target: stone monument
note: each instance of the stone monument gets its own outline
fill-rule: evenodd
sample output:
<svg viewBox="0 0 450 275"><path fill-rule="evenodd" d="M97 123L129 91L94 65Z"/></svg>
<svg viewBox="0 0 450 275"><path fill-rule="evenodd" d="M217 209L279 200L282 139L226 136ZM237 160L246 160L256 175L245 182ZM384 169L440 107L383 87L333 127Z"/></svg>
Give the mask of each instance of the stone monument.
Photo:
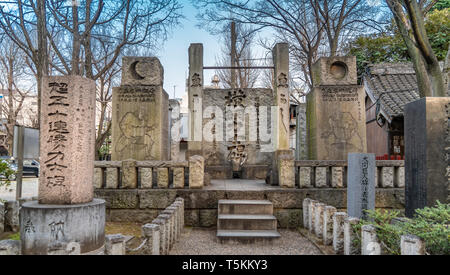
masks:
<svg viewBox="0 0 450 275"><path fill-rule="evenodd" d="M366 127L365 104L365 93L363 87L357 84L356 57L335 57L331 58L321 58L314 64L312 69L313 81L313 90L307 97L307 108L308 150L309 158L313 160L346 160L348 153L357 152L362 153L366 152Z"/></svg>
<svg viewBox="0 0 450 275"><path fill-rule="evenodd" d="M405 105L405 181L406 185L405 190L405 212L406 216L412 218L416 209L421 208L435 206L437 199L442 203L448 203L448 191L450 179L450 97L426 97Z"/></svg>
<svg viewBox="0 0 450 275"><path fill-rule="evenodd" d="M364 219L367 218L365 210L371 210L375 209L375 174L376 170L375 163L375 155L373 154L350 153L348 156L348 167L347 180L348 184L347 189L347 210L349 217Z"/></svg>
<svg viewBox="0 0 450 275"><path fill-rule="evenodd" d="M112 160L123 160L132 159L140 161L147 160L169 160L169 110L168 95L163 89L163 77L164 71L159 59L152 57L124 57L122 61L123 70L121 86L113 88L112 105Z"/></svg>
<svg viewBox="0 0 450 275"><path fill-rule="evenodd" d="M103 250L104 243L105 209L105 200L93 199L95 132L95 117L96 91L95 82L78 76L45 77L42 85L43 91L41 101L40 157L41 163L40 172L38 201L27 202L23 204L20 213L20 232L22 247L22 254L48 254L52 247L77 242L80 246L81 253L92 253Z"/></svg>

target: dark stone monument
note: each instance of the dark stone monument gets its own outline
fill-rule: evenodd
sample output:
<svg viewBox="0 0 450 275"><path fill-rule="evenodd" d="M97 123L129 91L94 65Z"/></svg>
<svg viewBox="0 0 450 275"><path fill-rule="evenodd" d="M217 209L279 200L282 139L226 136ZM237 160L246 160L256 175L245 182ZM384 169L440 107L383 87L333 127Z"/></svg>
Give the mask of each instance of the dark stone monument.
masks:
<svg viewBox="0 0 450 275"><path fill-rule="evenodd" d="M366 219L366 215L365 210L370 210L375 208L375 155L373 154L350 153L348 156L348 174L347 201L347 211L349 216L362 219Z"/></svg>
<svg viewBox="0 0 450 275"><path fill-rule="evenodd" d="M449 118L450 116L450 97L427 97L405 105L405 181L406 185L405 192L405 211L407 217L413 217L416 209L435 205L437 200L443 203L448 203L448 195L450 148Z"/></svg>

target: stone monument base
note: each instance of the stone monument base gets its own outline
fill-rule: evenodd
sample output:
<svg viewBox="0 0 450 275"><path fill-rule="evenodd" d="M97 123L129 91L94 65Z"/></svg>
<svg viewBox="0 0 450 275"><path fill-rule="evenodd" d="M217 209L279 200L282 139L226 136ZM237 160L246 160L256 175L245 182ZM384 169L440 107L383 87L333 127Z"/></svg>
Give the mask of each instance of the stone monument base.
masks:
<svg viewBox="0 0 450 275"><path fill-rule="evenodd" d="M105 201L100 199L94 199L92 202L83 204L73 205L50 205L40 204L36 201L28 202L24 203L20 211L20 232L23 255L47 255L50 247L58 243L70 243L75 242L79 244L81 254L88 254L100 250L104 246L105 228Z"/></svg>
<svg viewBox="0 0 450 275"><path fill-rule="evenodd" d="M266 178L267 183L273 186L277 186L279 185L279 181L278 174L279 173L278 168L278 160L282 157L290 157L294 158L294 151L292 150L278 150L274 152L274 155L272 163L271 171L267 176L267 180Z"/></svg>

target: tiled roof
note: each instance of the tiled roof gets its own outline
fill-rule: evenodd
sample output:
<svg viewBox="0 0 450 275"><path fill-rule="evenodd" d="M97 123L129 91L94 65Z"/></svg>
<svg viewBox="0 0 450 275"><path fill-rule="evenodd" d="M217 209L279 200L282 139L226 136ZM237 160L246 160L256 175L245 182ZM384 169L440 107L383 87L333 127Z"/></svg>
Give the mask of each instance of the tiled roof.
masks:
<svg viewBox="0 0 450 275"><path fill-rule="evenodd" d="M389 120L395 117L403 116L404 108L405 105L411 102L419 99L419 95L416 77L412 65L408 63L382 63L384 64L371 65L367 68L367 73L363 76L366 93L370 96L372 100L380 100L382 112L387 115Z"/></svg>

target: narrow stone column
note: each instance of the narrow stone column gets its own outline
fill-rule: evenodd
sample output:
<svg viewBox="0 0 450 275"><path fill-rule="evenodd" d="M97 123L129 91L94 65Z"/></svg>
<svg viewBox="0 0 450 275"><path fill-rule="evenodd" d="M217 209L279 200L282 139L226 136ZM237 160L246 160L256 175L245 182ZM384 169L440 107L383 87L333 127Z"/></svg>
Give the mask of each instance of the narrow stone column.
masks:
<svg viewBox="0 0 450 275"><path fill-rule="evenodd" d="M425 251L426 251L425 247L425 243L418 237L414 235L402 235L401 238L401 245L400 243L401 251L401 255L425 255Z"/></svg>
<svg viewBox="0 0 450 275"><path fill-rule="evenodd" d="M323 241L324 245L331 245L333 241L333 216L337 211L335 207L329 206L325 206L324 212L323 215Z"/></svg>
<svg viewBox="0 0 450 275"><path fill-rule="evenodd" d="M344 254L347 255L357 255L361 252L360 247L356 246L354 241L357 237L357 236L352 227L352 225L358 224L360 220L357 218L348 217L350 218L345 219L344 224Z"/></svg>
<svg viewBox="0 0 450 275"><path fill-rule="evenodd" d="M342 188L344 187L343 178L343 167L333 167L331 168L332 172L332 179L331 183L333 188Z"/></svg>
<svg viewBox="0 0 450 275"><path fill-rule="evenodd" d="M139 168L140 172L141 186L142 189L151 189L153 185L153 172L152 168L147 168L141 167L143 168Z"/></svg>
<svg viewBox="0 0 450 275"><path fill-rule="evenodd" d="M327 186L327 167L316 167L315 170L315 187L318 188L326 188Z"/></svg>
<svg viewBox="0 0 450 275"><path fill-rule="evenodd" d="M160 255L167 255L166 236L166 223L167 223L166 219L163 219L158 216L158 217L151 222L154 224L159 225L160 231L160 236L159 234L160 240L160 246L159 244L160 251Z"/></svg>
<svg viewBox="0 0 450 275"><path fill-rule="evenodd" d="M145 224L142 228L142 234L145 239L147 239L146 248L144 251L145 256L146 255L160 255L160 226L156 224Z"/></svg>
<svg viewBox="0 0 450 275"><path fill-rule="evenodd" d="M185 221L184 200L184 199L180 197L176 198L176 203L177 201L180 205L181 209L180 208L181 213L180 218L180 233L182 233L184 228Z"/></svg>
<svg viewBox="0 0 450 275"><path fill-rule="evenodd" d="M396 183L396 187L399 188L404 188L405 186L405 167L403 166L400 167L399 166L395 175L396 179L395 181Z"/></svg>
<svg viewBox="0 0 450 275"><path fill-rule="evenodd" d="M294 162L294 158L295 157L291 156L282 155L279 159L279 164L278 168L279 172L279 183L280 187L285 188L295 188L295 177Z"/></svg>
<svg viewBox="0 0 450 275"><path fill-rule="evenodd" d="M171 230L172 224L170 215L165 214L161 214L157 217L166 221L165 225L165 248L166 254L168 254L170 250L171 246L171 234L172 234Z"/></svg>
<svg viewBox="0 0 450 275"><path fill-rule="evenodd" d="M126 189L136 189L137 187L137 174L136 161L134 160L126 160L122 161L122 184L121 188Z"/></svg>
<svg viewBox="0 0 450 275"><path fill-rule="evenodd" d="M180 139L181 141L180 135L181 125L180 108L180 104L178 100L174 99L169 99L170 121L170 160L174 161L178 161L179 160L180 150Z"/></svg>
<svg viewBox="0 0 450 275"><path fill-rule="evenodd" d="M189 68L188 91L189 100L188 104L189 112L189 137L188 144L187 159L191 156L202 154L203 118L203 109L202 105L204 80L203 69L203 44L191 44L189 48Z"/></svg>
<svg viewBox="0 0 450 275"><path fill-rule="evenodd" d="M326 205L323 203L317 203L315 208L314 217L314 232L317 238L322 238L323 232L323 218L324 210Z"/></svg>
<svg viewBox="0 0 450 275"><path fill-rule="evenodd" d="M381 180L381 187L384 188L394 188L394 167L382 167L381 170L381 175L382 173Z"/></svg>
<svg viewBox="0 0 450 275"><path fill-rule="evenodd" d="M105 238L105 251L106 255L126 255L125 239L123 235L119 234L114 234L116 235L106 235Z"/></svg>
<svg viewBox="0 0 450 275"><path fill-rule="evenodd" d="M336 254L343 254L344 252L344 223L346 218L347 220L347 213L343 212L336 212L333 216L333 248Z"/></svg>
<svg viewBox="0 0 450 275"><path fill-rule="evenodd" d="M177 167L173 168L173 188L178 189L183 189L185 184L185 178L184 167Z"/></svg>
<svg viewBox="0 0 450 275"><path fill-rule="evenodd" d="M176 219L175 212L173 209L169 209L169 207L167 208L160 213L163 215L167 215L169 216L170 224L170 231L169 242L169 246L171 249L175 241L175 236L176 232L175 231L176 223Z"/></svg>
<svg viewBox="0 0 450 275"><path fill-rule="evenodd" d="M306 229L310 228L309 227L309 204L311 203L311 199L307 198L303 200L303 219L303 227Z"/></svg>
<svg viewBox="0 0 450 275"><path fill-rule="evenodd" d="M94 188L97 189L98 189L102 188L103 184L103 169L101 168L95 168L94 171Z"/></svg>
<svg viewBox="0 0 450 275"><path fill-rule="evenodd" d="M172 205L166 208L166 210L172 211L173 215L174 222L172 231L173 229L174 234L172 239L174 244L178 239L179 231L178 229L179 225L178 226L179 221L179 217L178 208L176 205L172 204Z"/></svg>
<svg viewBox="0 0 450 275"><path fill-rule="evenodd" d="M299 172L299 187L302 188L310 188L313 186L311 182L311 167L300 167Z"/></svg>
<svg viewBox="0 0 450 275"><path fill-rule="evenodd" d="M189 158L189 188L192 189L202 189L204 185L204 158L201 156L193 156Z"/></svg>
<svg viewBox="0 0 450 275"><path fill-rule="evenodd" d="M105 188L110 189L117 189L119 184L118 177L118 169L116 168L107 168L106 171L106 184Z"/></svg>
<svg viewBox="0 0 450 275"><path fill-rule="evenodd" d="M312 200L311 200L309 205L309 209L308 214L309 212L308 220L309 218L308 223L309 224L308 228L311 233L313 233L315 229L315 208L317 203L319 203L318 201Z"/></svg>
<svg viewBox="0 0 450 275"><path fill-rule="evenodd" d="M5 229L13 232L17 232L20 230L19 213L20 206L18 201L7 201L5 204Z"/></svg>
<svg viewBox="0 0 450 275"><path fill-rule="evenodd" d="M364 255L381 255L381 247L378 241L376 230L376 228L372 225L363 225L361 229L361 254Z"/></svg>
<svg viewBox="0 0 450 275"><path fill-rule="evenodd" d="M169 173L168 168L157 168L157 184L158 188L163 189L167 189L169 186Z"/></svg>

